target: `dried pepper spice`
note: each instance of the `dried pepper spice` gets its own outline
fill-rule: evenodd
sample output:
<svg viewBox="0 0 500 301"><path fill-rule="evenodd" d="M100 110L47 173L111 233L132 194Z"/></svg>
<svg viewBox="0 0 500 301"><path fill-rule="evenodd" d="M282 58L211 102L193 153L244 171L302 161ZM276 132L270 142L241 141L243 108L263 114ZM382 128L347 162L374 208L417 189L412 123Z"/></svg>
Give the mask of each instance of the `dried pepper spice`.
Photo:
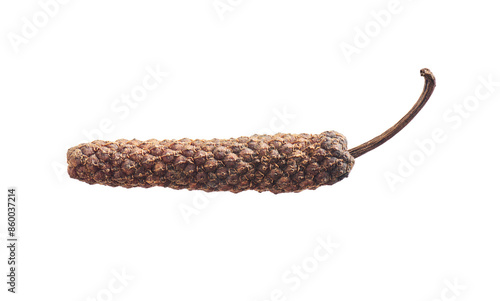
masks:
<svg viewBox="0 0 500 301"><path fill-rule="evenodd" d="M67 153L68 169L69 176L87 183L126 187L149 187L158 186L181 189L212 191L230 191L235 193L247 190L268 191L274 193L297 192L307 189L315 189L324 185L331 185L347 177L353 167L355 159L379 146L391 138L407 125L422 108L430 97L435 87L435 78L428 69L421 69L421 74L425 79L424 90L416 103L406 115L385 132L369 141L351 149L347 149L347 140L341 133L329 131L318 134L292 134L256 135L231 139L220 139L204 140L196 139L164 140L160 141L153 139L145 141L121 139L113 142L97 140L70 148Z"/></svg>

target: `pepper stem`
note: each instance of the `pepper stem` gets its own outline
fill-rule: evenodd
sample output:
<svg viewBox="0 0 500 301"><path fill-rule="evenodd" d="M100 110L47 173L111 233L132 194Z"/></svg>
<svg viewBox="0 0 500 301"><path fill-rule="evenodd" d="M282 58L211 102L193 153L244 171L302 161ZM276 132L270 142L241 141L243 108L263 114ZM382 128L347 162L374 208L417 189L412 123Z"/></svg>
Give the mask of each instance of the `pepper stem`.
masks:
<svg viewBox="0 0 500 301"><path fill-rule="evenodd" d="M434 76L430 70L425 68L420 70L420 74L425 78L424 88L419 98L415 104L405 116L400 119L397 123L387 130L380 135L358 146L348 150L351 155L355 158L359 157L364 154L376 148L384 143L390 139L405 127L418 113L423 107L426 103L432 94L436 85L436 81Z"/></svg>

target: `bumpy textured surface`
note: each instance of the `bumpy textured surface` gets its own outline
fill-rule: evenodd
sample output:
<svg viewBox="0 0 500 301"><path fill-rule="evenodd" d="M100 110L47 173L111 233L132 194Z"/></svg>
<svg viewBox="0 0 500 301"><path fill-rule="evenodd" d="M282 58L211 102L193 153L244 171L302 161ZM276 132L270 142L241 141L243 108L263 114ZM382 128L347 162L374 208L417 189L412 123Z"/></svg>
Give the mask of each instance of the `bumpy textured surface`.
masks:
<svg viewBox="0 0 500 301"><path fill-rule="evenodd" d="M99 140L69 148L67 155L69 176L90 184L101 184L110 186L135 187L145 187L160 186L179 189L240 192L245 190L268 191L273 193L298 192L307 189L314 189L323 185L331 185L347 177L354 164L354 159L347 150L347 141L343 135L334 131L329 131L319 134L292 134L256 135L231 139L194 140L188 139L158 141L153 139L145 141L121 139L113 142Z"/></svg>

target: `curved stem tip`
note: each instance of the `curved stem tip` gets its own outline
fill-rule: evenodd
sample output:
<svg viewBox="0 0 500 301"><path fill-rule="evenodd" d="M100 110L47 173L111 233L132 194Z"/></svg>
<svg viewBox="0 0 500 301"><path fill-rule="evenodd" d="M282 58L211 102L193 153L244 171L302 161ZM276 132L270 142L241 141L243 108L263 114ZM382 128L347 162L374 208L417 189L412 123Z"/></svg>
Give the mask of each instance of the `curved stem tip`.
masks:
<svg viewBox="0 0 500 301"><path fill-rule="evenodd" d="M425 68L420 70L420 74L425 78L424 88L419 98L415 104L405 116L400 119L397 123L387 130L380 135L358 146L348 150L351 155L355 158L359 157L364 154L376 148L384 143L390 139L405 127L418 113L423 107L426 103L432 94L436 85L436 81L434 76L430 70Z"/></svg>

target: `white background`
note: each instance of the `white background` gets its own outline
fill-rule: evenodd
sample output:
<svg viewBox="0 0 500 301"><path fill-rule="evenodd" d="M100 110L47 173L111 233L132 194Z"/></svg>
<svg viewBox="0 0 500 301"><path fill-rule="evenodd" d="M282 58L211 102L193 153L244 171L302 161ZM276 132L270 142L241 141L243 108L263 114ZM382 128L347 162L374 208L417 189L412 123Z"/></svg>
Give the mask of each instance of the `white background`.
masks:
<svg viewBox="0 0 500 301"><path fill-rule="evenodd" d="M17 186L19 193L19 275L17 296L6 292L7 249L0 248L1 300L88 300L438 300L498 300L500 296L500 220L498 134L500 55L498 8L493 1L287 1L237 0L173 1L71 1L49 6L50 16L42 9L44 1L1 1L0 14L1 183L3 199L0 209L2 242L6 235L6 187ZM92 186L69 178L66 173L66 149L87 140L86 131L98 136L100 123L105 123L104 139L228 138L264 132L317 133L333 129L347 136L351 148L381 133L406 113L420 95L424 81L418 70L430 67L437 79L437 87L430 101L412 123L388 143L358 159L350 176L336 185L294 194L277 195L253 192L209 194L158 188L130 189ZM150 68L169 73L133 109L120 102L120 96L139 89ZM313 256L321 240L335 241L339 246L320 261ZM307 272L300 277L290 272L305 265ZM342 49L349 45L357 52L347 55ZM430 143L436 130L444 137ZM120 281L115 274L125 273L127 279ZM418 147L419 142L427 147L426 154Z"/></svg>

